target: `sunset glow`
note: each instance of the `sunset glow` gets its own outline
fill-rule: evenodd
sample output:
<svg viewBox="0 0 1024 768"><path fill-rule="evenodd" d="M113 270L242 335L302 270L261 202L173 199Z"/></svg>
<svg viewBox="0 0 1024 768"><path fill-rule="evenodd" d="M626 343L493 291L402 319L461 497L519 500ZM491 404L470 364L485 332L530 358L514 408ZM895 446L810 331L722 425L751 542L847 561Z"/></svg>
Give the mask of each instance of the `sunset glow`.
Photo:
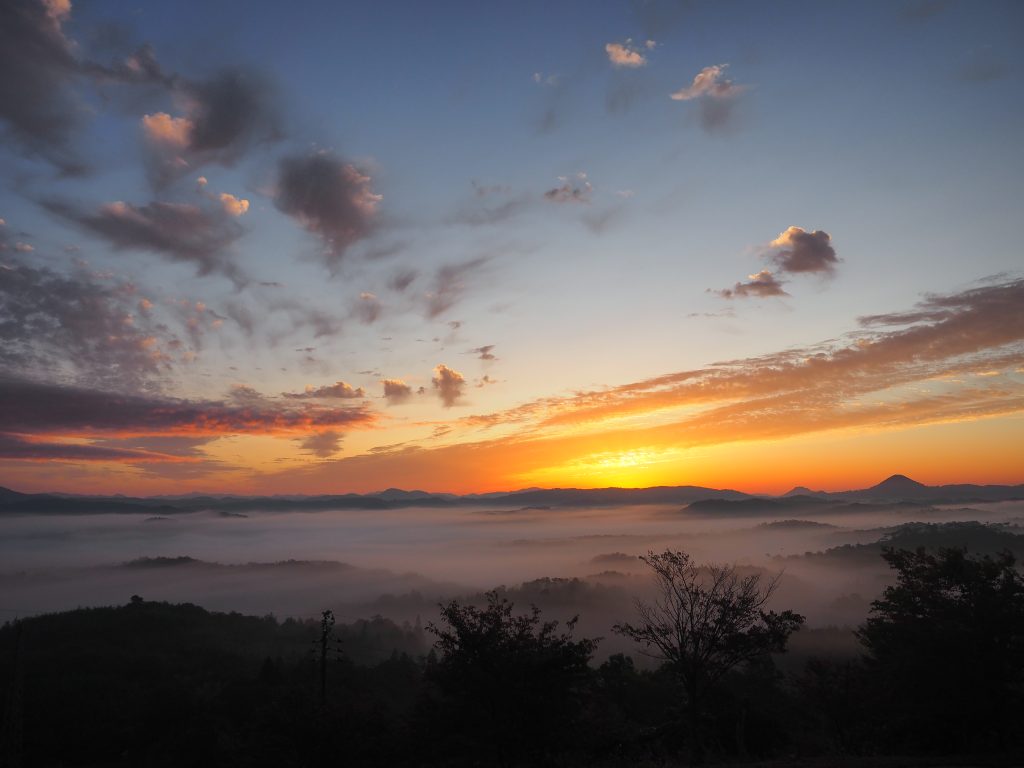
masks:
<svg viewBox="0 0 1024 768"><path fill-rule="evenodd" d="M700 485L777 494L797 484L835 490L870 484L898 470L930 484L1024 482L1024 292L1016 202L1024 197L1020 81L1024 58L1001 11L974 14L966 4L915 17L884 5L831 5L817 16L749 4L742 24L722 5L695 8L685 24L652 19L629 4L596 12L584 3L558 8L559 24L538 7L518 12L313 4L301 12L268 6L250 26L232 26L226 7L185 14L148 4L115 41L111 6L27 1L12 9L8 35L34 43L8 47L2 120L6 184L0 200L0 485L30 492L157 494L190 492L343 494L397 487L461 493L548 487ZM469 32L460 46L425 45L422 25ZM374 42L354 32L343 47L324 29L389 29ZM802 40L799 51L769 53L762 41ZM815 23L845 32L826 44Z"/></svg>

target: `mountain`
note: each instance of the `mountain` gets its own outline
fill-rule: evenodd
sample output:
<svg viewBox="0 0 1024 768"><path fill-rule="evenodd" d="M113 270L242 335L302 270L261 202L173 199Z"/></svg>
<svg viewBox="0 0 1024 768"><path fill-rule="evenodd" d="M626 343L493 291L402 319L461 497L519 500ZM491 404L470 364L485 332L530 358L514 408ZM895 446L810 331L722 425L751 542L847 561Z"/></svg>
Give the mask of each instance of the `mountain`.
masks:
<svg viewBox="0 0 1024 768"><path fill-rule="evenodd" d="M829 493L798 486L780 497L757 496L729 489L716 489L697 486L661 486L646 488L529 488L518 491L460 495L393 488L369 494L346 493L311 496L245 496L198 494L134 498L120 495L106 496L82 496L67 494L26 494L0 487L0 513L65 514L140 514L167 516L186 513L240 511L278 511L358 509L367 510L409 507L452 507L478 505L482 502L499 507L540 508L644 505L648 504L689 505L693 512L720 514L774 512L838 503L871 504L892 503L925 504L986 502L1024 499L1024 486L958 484L941 486L927 486L897 473L870 488Z"/></svg>
<svg viewBox="0 0 1024 768"><path fill-rule="evenodd" d="M862 492L876 498L880 497L898 499L920 498L930 496L933 492L931 488L902 474L894 474L876 485Z"/></svg>
<svg viewBox="0 0 1024 768"><path fill-rule="evenodd" d="M829 494L823 491L814 491L804 486L797 486L792 489L784 494L783 493L783 498L795 496L806 496L825 497Z"/></svg>
<svg viewBox="0 0 1024 768"><path fill-rule="evenodd" d="M20 493L4 487L0 487L0 504L24 498L27 494Z"/></svg>
<svg viewBox="0 0 1024 768"><path fill-rule="evenodd" d="M935 486L928 486L901 474L896 474L869 488L828 494L828 498L865 499L875 501L921 501L933 504L947 503L989 502L1024 499L1024 485L990 485L958 484Z"/></svg>

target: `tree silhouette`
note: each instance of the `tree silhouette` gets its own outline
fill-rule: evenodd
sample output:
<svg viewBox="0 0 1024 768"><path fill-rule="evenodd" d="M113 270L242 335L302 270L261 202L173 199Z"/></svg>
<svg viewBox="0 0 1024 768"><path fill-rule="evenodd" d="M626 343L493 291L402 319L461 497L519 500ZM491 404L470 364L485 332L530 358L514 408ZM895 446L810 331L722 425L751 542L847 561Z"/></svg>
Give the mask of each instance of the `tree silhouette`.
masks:
<svg viewBox="0 0 1024 768"><path fill-rule="evenodd" d="M1011 736L1018 734L1024 693L1024 578L1011 553L971 558L964 548L929 551L886 550L883 556L896 573L897 580L872 605L872 614L857 633L868 652L867 665L877 686L889 735L899 745L947 752L1006 748Z"/></svg>
<svg viewBox="0 0 1024 768"><path fill-rule="evenodd" d="M788 637L803 624L804 617L791 611L779 613L763 610L778 585L778 576L763 584L761 574L741 576L732 565L697 566L686 552L667 550L659 554L652 552L641 558L654 572L658 595L653 603L637 601L638 622L617 624L613 630L634 640L670 665L685 692L691 759L697 764L704 760L704 750L701 735L701 720L709 695L725 674L738 666L784 650Z"/></svg>
<svg viewBox="0 0 1024 768"><path fill-rule="evenodd" d="M427 630L437 636L435 647L440 657L427 668L437 696L433 703L438 728L447 732L449 743L444 747L452 757L459 755L469 762L509 766L531 755L533 760L565 743L578 716L590 674L588 664L598 640L573 638L574 617L561 632L557 621L542 622L539 609L532 607L530 613L513 616L513 604L494 591L486 593L487 604L483 609L453 601L441 607L441 625L428 624Z"/></svg>

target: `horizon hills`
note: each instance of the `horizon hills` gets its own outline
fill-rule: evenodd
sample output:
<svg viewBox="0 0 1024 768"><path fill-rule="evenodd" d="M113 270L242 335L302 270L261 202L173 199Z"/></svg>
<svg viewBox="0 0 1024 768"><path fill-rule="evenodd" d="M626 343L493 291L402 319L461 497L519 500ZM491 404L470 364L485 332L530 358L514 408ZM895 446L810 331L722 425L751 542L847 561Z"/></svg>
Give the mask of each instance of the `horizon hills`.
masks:
<svg viewBox="0 0 1024 768"><path fill-rule="evenodd" d="M79 512L102 511L104 506L115 505L115 511L151 511L155 502L165 511L186 511L198 504L232 504L240 507L249 504L290 507L298 506L370 508L404 506L435 506L483 503L499 505L520 505L528 509L564 506L635 504L709 504L751 504L763 500L786 507L845 502L877 502L924 503L989 502L1024 499L1024 484L984 484L962 483L929 486L902 474L893 474L876 484L865 488L836 491L812 490L801 485L781 494L750 493L729 489L719 489L695 485L667 485L633 488L613 486L586 488L532 487L511 491L459 494L392 487L369 493L291 494L249 495L209 492L139 496L112 494L25 493L0 486L0 511L30 511Z"/></svg>

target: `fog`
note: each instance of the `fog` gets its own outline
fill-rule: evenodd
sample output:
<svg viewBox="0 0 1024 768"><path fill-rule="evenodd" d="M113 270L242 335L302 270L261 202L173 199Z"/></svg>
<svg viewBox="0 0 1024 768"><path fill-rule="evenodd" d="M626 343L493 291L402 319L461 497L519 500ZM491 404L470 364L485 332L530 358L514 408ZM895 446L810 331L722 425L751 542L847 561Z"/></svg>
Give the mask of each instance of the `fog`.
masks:
<svg viewBox="0 0 1024 768"><path fill-rule="evenodd" d="M0 620L84 606L123 604L135 593L151 600L195 603L212 610L305 617L330 607L345 621L380 614L397 621L436 618L438 601L451 598L478 599L483 590L504 586L520 608L536 602L547 618L567 619L580 614L580 630L607 637L614 622L630 618L634 599L647 591L646 567L637 557L651 550L684 549L699 562L728 562L781 575L774 605L804 612L810 626L859 624L890 576L877 547L862 547L896 535L900 545L972 545L961 528L899 528L910 523L982 522L973 535L982 549L1016 545L1024 513L1024 501L969 507L873 506L854 513L810 509L780 514L709 515L666 506L596 508L504 509L455 507L301 512L248 511L244 514L207 511L163 517L129 514L63 515L6 515L0 518Z"/></svg>

